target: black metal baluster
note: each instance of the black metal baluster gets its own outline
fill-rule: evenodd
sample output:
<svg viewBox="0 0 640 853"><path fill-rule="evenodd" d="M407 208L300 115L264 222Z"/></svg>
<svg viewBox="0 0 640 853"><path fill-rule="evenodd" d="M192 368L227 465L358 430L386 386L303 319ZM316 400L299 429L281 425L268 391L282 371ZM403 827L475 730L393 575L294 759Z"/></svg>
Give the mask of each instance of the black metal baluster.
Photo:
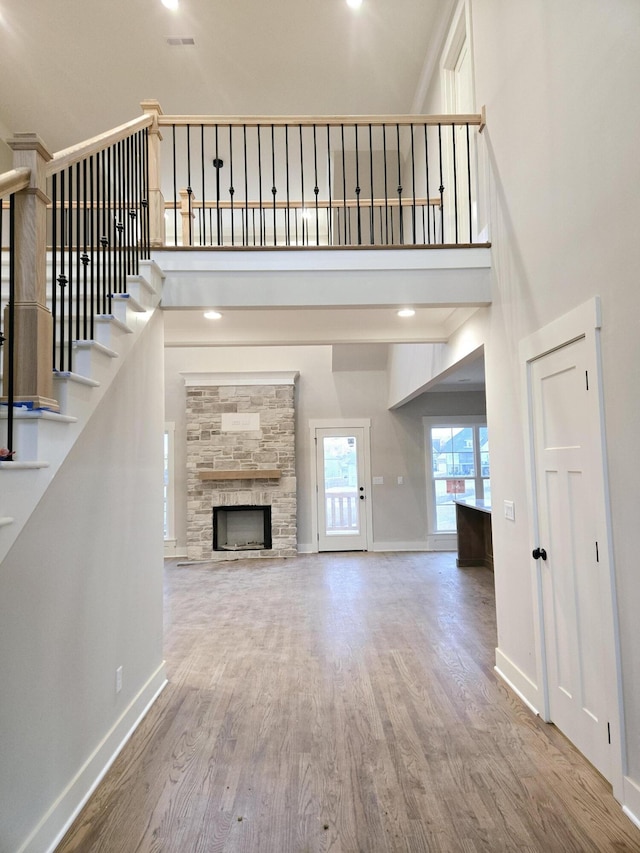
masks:
<svg viewBox="0 0 640 853"><path fill-rule="evenodd" d="M330 133L330 125L327 123L327 152L328 174L328 189L329 203L328 212L327 231L328 245L333 245L333 215L332 192L331 154Z"/></svg>
<svg viewBox="0 0 640 853"><path fill-rule="evenodd" d="M249 246L249 230L248 183L247 151L246 125L243 125L244 162L244 171L245 205L246 233L246 242L242 245Z"/></svg>
<svg viewBox="0 0 640 853"><path fill-rule="evenodd" d="M89 326L88 307L88 272L87 265L89 258L87 251L87 167L87 161L85 157L82 162L82 182L83 186L82 199L82 242L83 250L80 259L83 265L83 314L82 331L84 340L88 339Z"/></svg>
<svg viewBox="0 0 640 853"><path fill-rule="evenodd" d="M148 132L148 128L145 128L141 137L143 170L142 175L142 201L141 201L144 225L143 234L143 243L144 247L143 256L145 260L150 259L150 216L149 183ZM164 209L161 216L164 222Z"/></svg>
<svg viewBox="0 0 640 853"><path fill-rule="evenodd" d="M101 239L101 244L103 251L103 313L110 313L111 305L112 277L112 249L113 245L112 232L112 223L113 219L112 210L112 186L111 182L112 170L113 146L110 146L106 153L105 185L106 193L106 206L103 225L103 235Z"/></svg>
<svg viewBox="0 0 640 853"><path fill-rule="evenodd" d="M141 237L140 233L141 223L141 217L140 172L142 164L139 147L139 143L140 133L132 137L130 142L131 150L132 174L132 198L130 204L130 210L129 214L131 219L132 233L132 255L133 267L132 271L134 275L139 275L139 264L141 248Z"/></svg>
<svg viewBox="0 0 640 853"><path fill-rule="evenodd" d="M403 190L401 172L401 157L399 124L396 124L397 152L398 180L397 192L398 194L398 211L400 244L404 245L404 221L402 205L402 192Z"/></svg>
<svg viewBox="0 0 640 853"><path fill-rule="evenodd" d="M416 196L415 173L415 162L414 139L414 126L412 122L410 126L411 140L411 158L412 180L412 229L413 245L416 245L417 240L416 237Z"/></svg>
<svg viewBox="0 0 640 853"><path fill-rule="evenodd" d="M58 178L57 174L53 174L51 181L52 211L52 265L51 282L52 300L51 304L52 322L52 361L53 369L56 370L57 319L57 297L56 286L57 264L57 236L58 226L57 219L58 215L57 206L57 196ZM0 204L0 237L2 234L1 218L2 212Z"/></svg>
<svg viewBox="0 0 640 853"><path fill-rule="evenodd" d="M15 240L15 194L11 193L9 203L9 283L8 322L9 326L8 335L8 347L7 360L8 364L7 411L7 448L9 452L9 462L13 457L14 405L15 391L15 367L14 363L15 351Z"/></svg>
<svg viewBox="0 0 640 853"><path fill-rule="evenodd" d="M65 170L60 173L60 231L61 235L60 244L60 274L57 279L57 283L60 288L60 305L59 320L60 340L59 363L59 371L65 371L65 334L66 330L65 325L65 288L67 283L67 279L65 273L65 251L66 241L65 218L64 219L66 200Z"/></svg>
<svg viewBox="0 0 640 853"><path fill-rule="evenodd" d="M271 190L272 196L273 239L273 245L277 247L277 233L276 210L276 199L277 191L275 175L275 134L274 125L271 123L271 150L272 180L272 186Z"/></svg>
<svg viewBox="0 0 640 853"><path fill-rule="evenodd" d="M188 197L188 245L189 247L193 246L192 197L193 193L191 182L191 156L190 125L186 124L186 131L187 157L187 187L186 189Z"/></svg>
<svg viewBox="0 0 640 853"><path fill-rule="evenodd" d="M75 340L81 340L81 317L82 311L81 276L80 272L81 268L80 251L81 241L80 226L81 222L80 215L80 211L82 200L81 178L80 163L78 162L75 169L76 175L75 220L76 224L76 244L74 248L75 262L75 279L76 283L75 304L76 302L75 311L76 315L75 326Z"/></svg>
<svg viewBox="0 0 640 853"><path fill-rule="evenodd" d="M264 246L263 219L263 207L262 184L261 155L261 127L259 123L257 126L257 142L258 164L259 197L259 213L260 235L260 245Z"/></svg>
<svg viewBox="0 0 640 853"><path fill-rule="evenodd" d="M374 204L374 180L373 157L372 126L369 122L369 148L370 170L370 195L371 199L370 220L370 242L373 246L375 242Z"/></svg>
<svg viewBox="0 0 640 853"><path fill-rule="evenodd" d="M74 197L73 174L73 167L69 165L68 170L68 215L67 219L68 225L68 288L66 292L67 296L67 320L68 318L67 343L68 350L67 357L68 369L72 370L72 352L74 333L73 315L74 293L73 264L73 244L74 240L73 231L73 207ZM77 188L75 192L77 196Z"/></svg>
<svg viewBox="0 0 640 853"><path fill-rule="evenodd" d="M341 135L342 157L343 190L344 229L344 245L348 245L347 228L347 209L346 186L346 172L345 155L344 132L344 124L341 124Z"/></svg>
<svg viewBox="0 0 640 853"><path fill-rule="evenodd" d="M201 155L201 204L199 220L200 238L200 246L206 246L206 198L205 175L205 149L204 126L201 122L200 129Z"/></svg>
<svg viewBox="0 0 640 853"><path fill-rule="evenodd" d="M457 245L459 241L458 218L458 192L457 169L456 135L455 127L452 123L451 127L452 141L453 173L454 205L455 240Z"/></svg>
<svg viewBox="0 0 640 853"><path fill-rule="evenodd" d="M385 211L385 244L389 246L389 216L388 193L387 166L386 134L386 125L382 124L383 136L383 159L384 181Z"/></svg>
<svg viewBox="0 0 640 853"><path fill-rule="evenodd" d="M469 226L469 243L472 244L473 240L472 199L471 174L470 149L470 134L469 125L467 122L466 127L467 166L468 192L468 204Z"/></svg>
<svg viewBox="0 0 640 853"><path fill-rule="evenodd" d="M289 164L289 126L285 124L285 159L286 181L286 245L290 247L291 241L290 218L290 187Z"/></svg>
<svg viewBox="0 0 640 853"><path fill-rule="evenodd" d="M234 196L235 192L233 176L233 149L232 126L230 123L229 128L229 154L230 176L230 185L229 190L231 206L230 208L231 214L231 245L235 246L234 204Z"/></svg>
<svg viewBox="0 0 640 853"><path fill-rule="evenodd" d="M215 169L216 177L216 227L217 245L222 246L222 227L220 201L220 170L222 166L222 161L219 156L219 132L218 123L214 127L215 151L215 155L213 164Z"/></svg>
<svg viewBox="0 0 640 853"><path fill-rule="evenodd" d="M314 184L315 206L316 236L316 246L319 246L319 224L318 201L319 188L318 183L317 154L317 137L316 126L314 122L313 129L313 139L314 161Z"/></svg>
<svg viewBox="0 0 640 853"><path fill-rule="evenodd" d="M425 150L426 182L427 212L427 234L423 234L425 241L431 244L431 219L430 215L431 211L430 198L429 158L428 141L427 125L426 122L423 126L424 130Z"/></svg>
<svg viewBox="0 0 640 853"><path fill-rule="evenodd" d="M444 244L445 240L444 227L444 198L443 171L441 125L439 122L438 127L438 138L439 160L439 166L440 184L439 188L440 198L440 242ZM435 235L435 224L434 226L434 237Z"/></svg>
<svg viewBox="0 0 640 853"><path fill-rule="evenodd" d="M173 195L174 217L174 246L178 246L178 204L177 181L176 154L176 127L174 123L172 126L172 148L173 180Z"/></svg>
<svg viewBox="0 0 640 853"><path fill-rule="evenodd" d="M89 203L90 207L89 232L90 271L90 338L94 340L94 317L97 312L96 308L95 293L95 244L96 224L95 219L96 215L95 198L95 185L94 154L89 157L89 175L90 197Z"/></svg>
<svg viewBox="0 0 640 853"><path fill-rule="evenodd" d="M356 169L356 184L355 191L356 195L357 219L357 235L358 245L362 244L361 223L360 196L361 189L359 179L359 155L358 132L358 125L354 124L355 134L355 147Z"/></svg>
<svg viewBox="0 0 640 853"><path fill-rule="evenodd" d="M305 239L305 211L304 188L304 177L303 142L302 125L299 124L300 161L301 185L301 213L302 219L301 223L302 233L302 244L306 246Z"/></svg>

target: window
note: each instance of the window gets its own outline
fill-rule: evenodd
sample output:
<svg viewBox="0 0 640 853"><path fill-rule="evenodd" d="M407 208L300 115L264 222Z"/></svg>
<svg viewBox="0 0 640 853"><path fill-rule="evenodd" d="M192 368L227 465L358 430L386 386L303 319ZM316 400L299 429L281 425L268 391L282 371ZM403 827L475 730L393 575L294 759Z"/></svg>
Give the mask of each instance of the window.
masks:
<svg viewBox="0 0 640 853"><path fill-rule="evenodd" d="M459 499L481 499L491 502L488 429L486 425L477 423L450 422L428 424L428 445L431 458L432 528L435 533L456 531L455 501Z"/></svg>

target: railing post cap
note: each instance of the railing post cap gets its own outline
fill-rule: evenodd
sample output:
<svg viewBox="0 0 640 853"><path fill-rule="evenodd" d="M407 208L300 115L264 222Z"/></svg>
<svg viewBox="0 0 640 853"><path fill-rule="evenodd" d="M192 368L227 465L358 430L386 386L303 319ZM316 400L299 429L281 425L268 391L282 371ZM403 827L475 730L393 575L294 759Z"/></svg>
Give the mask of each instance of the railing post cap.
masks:
<svg viewBox="0 0 640 853"><path fill-rule="evenodd" d="M53 157L38 134L30 132L18 132L11 138L7 140L7 145L14 151L36 151L42 157L45 162L49 162Z"/></svg>
<svg viewBox="0 0 640 853"><path fill-rule="evenodd" d="M163 115L163 110L158 100L152 99L147 99L140 102L141 109L145 112L154 112L160 115Z"/></svg>

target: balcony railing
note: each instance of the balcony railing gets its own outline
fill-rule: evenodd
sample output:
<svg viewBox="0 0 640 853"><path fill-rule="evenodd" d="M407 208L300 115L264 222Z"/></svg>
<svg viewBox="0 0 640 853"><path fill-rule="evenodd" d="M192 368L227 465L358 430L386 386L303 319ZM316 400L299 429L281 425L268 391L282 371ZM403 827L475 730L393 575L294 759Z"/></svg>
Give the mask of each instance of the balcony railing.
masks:
<svg viewBox="0 0 640 853"><path fill-rule="evenodd" d="M34 133L18 134L11 140L15 169L0 177L0 353L3 381L0 410L10 429L3 431L10 450L14 407L56 409L51 370L71 371L73 342L94 338L96 316L110 313L113 299L126 290L126 278L137 273L140 260L149 258L151 248L170 247L221 249L275 248L472 245L478 242L476 219L476 133L483 129L482 115L361 117L251 118L165 116L156 101L142 102L144 115L120 127L52 156Z"/></svg>
<svg viewBox="0 0 640 853"><path fill-rule="evenodd" d="M420 245L467 245L476 243L476 132L483 127L482 115L438 116L259 118L157 116L158 126L164 129L162 184L166 201L167 245L198 247L252 247Z"/></svg>

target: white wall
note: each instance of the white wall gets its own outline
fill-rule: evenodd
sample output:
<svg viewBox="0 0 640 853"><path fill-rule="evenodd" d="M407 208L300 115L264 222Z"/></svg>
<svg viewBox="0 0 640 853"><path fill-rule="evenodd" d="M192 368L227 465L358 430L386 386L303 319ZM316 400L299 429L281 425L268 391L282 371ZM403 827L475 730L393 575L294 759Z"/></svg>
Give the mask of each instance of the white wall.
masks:
<svg viewBox="0 0 640 853"><path fill-rule="evenodd" d="M390 345L388 365L388 406L394 408L400 406L413 399L433 385L434 381L466 360L475 358L484 345L488 334L488 309L478 309L450 338L446 344L431 344L427 343Z"/></svg>
<svg viewBox="0 0 640 853"><path fill-rule="evenodd" d="M634 0L576 0L525 2L471 0L477 106L486 105L488 123L480 145L490 170L490 207L494 273L493 298L485 344L488 419L492 451L492 489L494 506L507 499L516 502L515 524L494 515L494 546L499 649L524 675L538 685L532 625L530 537L526 508L528 499L524 470L522 392L518 348L520 339L597 294L603 299L602 354L615 560L618 591L629 771L632 786L640 781L640 657L637 639L637 615L640 610L640 584L637 566L637 543L631 533L637 525L637 484L640 479L640 458L634 451L640 419L640 337L637 330L640 310L638 216L640 109L635 83L640 77L640 5Z"/></svg>
<svg viewBox="0 0 640 853"><path fill-rule="evenodd" d="M89 787L164 680L162 660L162 444L163 407L162 316L160 311L152 318L0 568L0 660L2 756L0 763L0 851L16 851L36 831L26 851L46 851ZM117 667L123 666L123 690L116 695L115 679Z"/></svg>
<svg viewBox="0 0 640 853"><path fill-rule="evenodd" d="M373 486L373 511L374 543L387 543L399 548L415 542L426 548L427 537L425 463L422 417L429 414L484 414L484 394L428 394L393 413L387 409L387 376L385 371L377 370L332 372L332 348L328 346L313 347L166 348L165 355L166 397L166 419L175 422L176 471L175 486L176 537L178 553L185 553L186 517L185 443L186 439L184 382L179 371L298 370L296 440L298 491L298 544L306 549L312 547L311 454L309 420L327 418L371 418L372 474L384 477L384 484ZM404 484L399 486L396 479L403 475Z"/></svg>

